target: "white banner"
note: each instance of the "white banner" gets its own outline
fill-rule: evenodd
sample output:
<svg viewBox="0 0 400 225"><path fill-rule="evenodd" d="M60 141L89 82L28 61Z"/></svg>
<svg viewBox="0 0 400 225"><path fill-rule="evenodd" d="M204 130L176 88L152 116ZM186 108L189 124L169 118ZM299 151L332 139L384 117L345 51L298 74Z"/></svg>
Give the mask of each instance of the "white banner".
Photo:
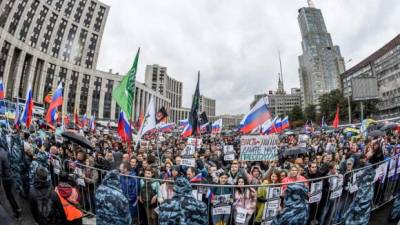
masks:
<svg viewBox="0 0 400 225"><path fill-rule="evenodd" d="M258 161L273 160L277 160L278 156L278 149L277 144L279 140L278 136L274 135L267 135L269 136L261 135L255 136L242 136L241 141L241 147L240 160L247 161Z"/></svg>

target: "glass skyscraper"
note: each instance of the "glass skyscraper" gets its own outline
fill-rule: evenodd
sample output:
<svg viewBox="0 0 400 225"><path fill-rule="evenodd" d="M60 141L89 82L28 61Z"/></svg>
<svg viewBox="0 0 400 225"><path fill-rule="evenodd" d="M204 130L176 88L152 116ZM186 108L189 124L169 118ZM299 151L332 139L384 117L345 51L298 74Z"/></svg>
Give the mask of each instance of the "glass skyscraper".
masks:
<svg viewBox="0 0 400 225"><path fill-rule="evenodd" d="M328 32L320 9L315 8L309 1L309 7L304 7L299 10L298 20L302 36L302 46L303 54L299 58L299 73L302 96L302 106L305 107L310 104L319 105L319 98L322 94L330 92L332 90L341 88L340 75L345 69L344 64L344 60L340 52L339 46L334 46L332 42L331 36Z"/></svg>

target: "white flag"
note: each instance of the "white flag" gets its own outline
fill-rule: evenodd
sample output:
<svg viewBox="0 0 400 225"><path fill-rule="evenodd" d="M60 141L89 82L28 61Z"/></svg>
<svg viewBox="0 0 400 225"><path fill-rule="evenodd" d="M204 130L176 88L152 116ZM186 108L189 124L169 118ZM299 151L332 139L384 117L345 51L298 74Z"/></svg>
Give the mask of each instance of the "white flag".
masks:
<svg viewBox="0 0 400 225"><path fill-rule="evenodd" d="M153 97L151 97L149 104L147 108L146 115L145 113L144 118L138 133L136 143L138 143L142 136L147 132L155 128L156 128L155 106L154 102Z"/></svg>

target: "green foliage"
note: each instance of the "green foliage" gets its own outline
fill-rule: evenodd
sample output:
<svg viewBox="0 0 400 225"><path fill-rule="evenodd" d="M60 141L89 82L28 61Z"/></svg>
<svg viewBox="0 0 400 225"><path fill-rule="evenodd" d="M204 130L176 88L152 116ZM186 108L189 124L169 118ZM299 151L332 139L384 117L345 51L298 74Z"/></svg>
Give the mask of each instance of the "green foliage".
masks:
<svg viewBox="0 0 400 225"><path fill-rule="evenodd" d="M289 116L289 121L293 121L304 120L304 116L301 108L302 107L295 105L289 113L288 118Z"/></svg>
<svg viewBox="0 0 400 225"><path fill-rule="evenodd" d="M319 99L320 105L320 117L325 116L325 120L329 125L333 120L335 116L337 107L339 107L339 115L340 121L344 121L348 120L348 103L347 98L345 98L340 90L336 89L337 90L332 90L331 92L321 95Z"/></svg>
<svg viewBox="0 0 400 225"><path fill-rule="evenodd" d="M310 104L305 107L304 112L305 120L310 121L311 121L315 122L316 120L317 113L316 108L316 106L312 104Z"/></svg>

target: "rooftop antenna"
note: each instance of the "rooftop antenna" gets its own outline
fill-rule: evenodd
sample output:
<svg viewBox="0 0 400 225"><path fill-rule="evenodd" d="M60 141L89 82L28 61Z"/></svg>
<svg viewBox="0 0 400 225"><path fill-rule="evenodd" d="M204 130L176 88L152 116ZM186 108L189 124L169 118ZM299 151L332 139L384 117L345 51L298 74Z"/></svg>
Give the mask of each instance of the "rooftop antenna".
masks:
<svg viewBox="0 0 400 225"><path fill-rule="evenodd" d="M311 8L315 8L315 5L313 1L311 0L307 0L309 8L310 7Z"/></svg>

